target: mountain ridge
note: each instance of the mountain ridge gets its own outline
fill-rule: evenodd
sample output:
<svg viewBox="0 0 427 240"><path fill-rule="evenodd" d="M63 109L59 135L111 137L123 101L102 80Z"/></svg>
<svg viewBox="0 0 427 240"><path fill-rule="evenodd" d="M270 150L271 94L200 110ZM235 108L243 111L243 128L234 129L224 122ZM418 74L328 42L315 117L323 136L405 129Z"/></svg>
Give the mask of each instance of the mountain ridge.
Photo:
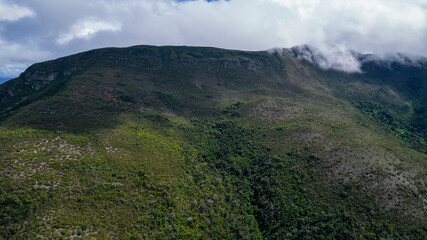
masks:
<svg viewBox="0 0 427 240"><path fill-rule="evenodd" d="M398 238L423 239L426 235L425 214L426 148L425 96L427 73L423 66L415 70L398 64L389 69L370 63L363 65L363 73L349 73L323 69L289 54L290 50L250 52L198 47L175 47L135 46L135 47L98 49L30 66L19 78L0 84L0 147L2 156L0 186L1 221L0 236L6 238L59 237L147 239L160 238L288 239L303 238L347 239Z"/></svg>

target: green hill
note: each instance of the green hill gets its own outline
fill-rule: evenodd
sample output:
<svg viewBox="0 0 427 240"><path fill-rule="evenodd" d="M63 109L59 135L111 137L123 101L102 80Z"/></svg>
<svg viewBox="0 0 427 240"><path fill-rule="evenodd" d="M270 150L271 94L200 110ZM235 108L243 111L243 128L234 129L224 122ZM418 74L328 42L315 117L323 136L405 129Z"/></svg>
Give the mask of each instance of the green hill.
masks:
<svg viewBox="0 0 427 240"><path fill-rule="evenodd" d="M0 85L0 238L9 239L112 239L427 239L426 143L427 63L419 62L374 59L369 55L358 55L363 73L347 73L319 68L287 49L274 52L248 52L199 47L170 47L137 46L128 48L111 48L94 50L31 66L17 78Z"/></svg>

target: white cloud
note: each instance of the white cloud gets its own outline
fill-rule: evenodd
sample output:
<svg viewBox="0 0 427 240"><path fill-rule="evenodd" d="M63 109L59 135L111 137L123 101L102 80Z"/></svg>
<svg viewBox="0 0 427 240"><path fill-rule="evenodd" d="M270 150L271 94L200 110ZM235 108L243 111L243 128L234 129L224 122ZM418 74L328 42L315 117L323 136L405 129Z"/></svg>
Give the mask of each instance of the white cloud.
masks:
<svg viewBox="0 0 427 240"><path fill-rule="evenodd" d="M318 48L310 46L304 45L296 46L289 50L287 52L299 59L304 60L316 65L322 69L331 69L351 73L361 73L361 64L357 58L355 54L348 49L341 45L325 45Z"/></svg>
<svg viewBox="0 0 427 240"><path fill-rule="evenodd" d="M21 6L13 4L9 4L3 1L0 1L0 21L16 21L20 19L21 18L27 17L31 17L36 16L34 12L28 8Z"/></svg>
<svg viewBox="0 0 427 240"><path fill-rule="evenodd" d="M0 65L0 78L10 78L19 76L20 73L22 73L22 69L24 69L29 66L25 65L27 64L21 64L17 63L19 64L12 64Z"/></svg>
<svg viewBox="0 0 427 240"><path fill-rule="evenodd" d="M277 3L282 6L288 9L291 9L297 12L301 20L309 19L312 15L316 8L319 3L320 5L320 0L270 0L274 3ZM271 1L267 0L266 2L270 2Z"/></svg>
<svg viewBox="0 0 427 240"><path fill-rule="evenodd" d="M61 45L66 44L75 39L84 39L88 40L92 38L95 34L101 31L109 31L113 32L121 30L121 25L117 22L112 22L104 21L97 19L88 19L79 21L72 26L70 30L66 33L61 33L57 39L57 43Z"/></svg>
<svg viewBox="0 0 427 240"><path fill-rule="evenodd" d="M204 45L249 50L267 49L273 47L288 47L305 43L317 46L328 43L332 43L365 52L379 52L396 51L418 53L427 55L427 7L422 4L422 0L391 0L387 1L379 0L241 0L220 1L208 3L202 0L179 3L172 1L127 0L119 3L109 1L104 3L108 12L123 23L123 35L131 36L122 44L130 43L167 44Z"/></svg>
<svg viewBox="0 0 427 240"><path fill-rule="evenodd" d="M309 44L324 50L325 46L335 46L367 53L405 52L427 56L427 0L269 0L223 0L208 2L203 0L180 2L173 0L77 0L69 1L47 0L13 0L15 5L37 14L32 21L2 22L0 26L0 36L10 43L51 52L53 57L58 57L95 48L111 46L121 47L140 44L163 45L183 45L208 46L246 50L261 50L276 47L290 47L303 44ZM338 54L336 60L341 62L346 54ZM27 16L24 14L7 15L9 20L14 16ZM342 64L351 66L352 60ZM81 38L85 41L74 41Z"/></svg>
<svg viewBox="0 0 427 240"><path fill-rule="evenodd" d="M49 51L40 49L34 46L22 45L15 43L10 43L5 41L0 38L0 77L13 77L17 76L27 67L31 64L38 61L42 61L53 56Z"/></svg>

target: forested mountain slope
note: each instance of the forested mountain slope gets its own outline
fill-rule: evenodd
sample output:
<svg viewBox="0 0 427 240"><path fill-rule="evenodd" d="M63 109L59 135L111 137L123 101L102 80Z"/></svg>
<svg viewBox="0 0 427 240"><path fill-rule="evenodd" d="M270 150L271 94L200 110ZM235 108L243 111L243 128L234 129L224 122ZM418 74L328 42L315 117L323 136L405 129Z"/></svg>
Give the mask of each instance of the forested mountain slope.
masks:
<svg viewBox="0 0 427 240"><path fill-rule="evenodd" d="M427 123L427 65L425 59L397 58L381 59L371 55L353 54L360 63L361 72L349 73L319 68L313 58L306 58L309 47L256 52L249 52L200 47L170 47L136 46L135 47L98 49L31 66L17 78L0 85L0 237L7 239L60 238L177 239L425 239L427 235L426 147Z"/></svg>

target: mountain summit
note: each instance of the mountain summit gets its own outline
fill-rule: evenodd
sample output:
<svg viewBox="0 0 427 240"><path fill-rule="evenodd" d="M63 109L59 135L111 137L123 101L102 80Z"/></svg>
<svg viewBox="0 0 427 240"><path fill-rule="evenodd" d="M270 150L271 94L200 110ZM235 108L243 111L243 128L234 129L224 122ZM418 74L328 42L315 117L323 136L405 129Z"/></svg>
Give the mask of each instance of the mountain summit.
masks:
<svg viewBox="0 0 427 240"><path fill-rule="evenodd" d="M424 59L398 54L385 58L348 51L329 55L306 46L270 51L248 52L205 47L135 46L135 47L98 49L31 66L17 78L0 85L0 235L6 239L42 238L161 239L424 239L427 234L426 216L427 102L427 66Z"/></svg>

